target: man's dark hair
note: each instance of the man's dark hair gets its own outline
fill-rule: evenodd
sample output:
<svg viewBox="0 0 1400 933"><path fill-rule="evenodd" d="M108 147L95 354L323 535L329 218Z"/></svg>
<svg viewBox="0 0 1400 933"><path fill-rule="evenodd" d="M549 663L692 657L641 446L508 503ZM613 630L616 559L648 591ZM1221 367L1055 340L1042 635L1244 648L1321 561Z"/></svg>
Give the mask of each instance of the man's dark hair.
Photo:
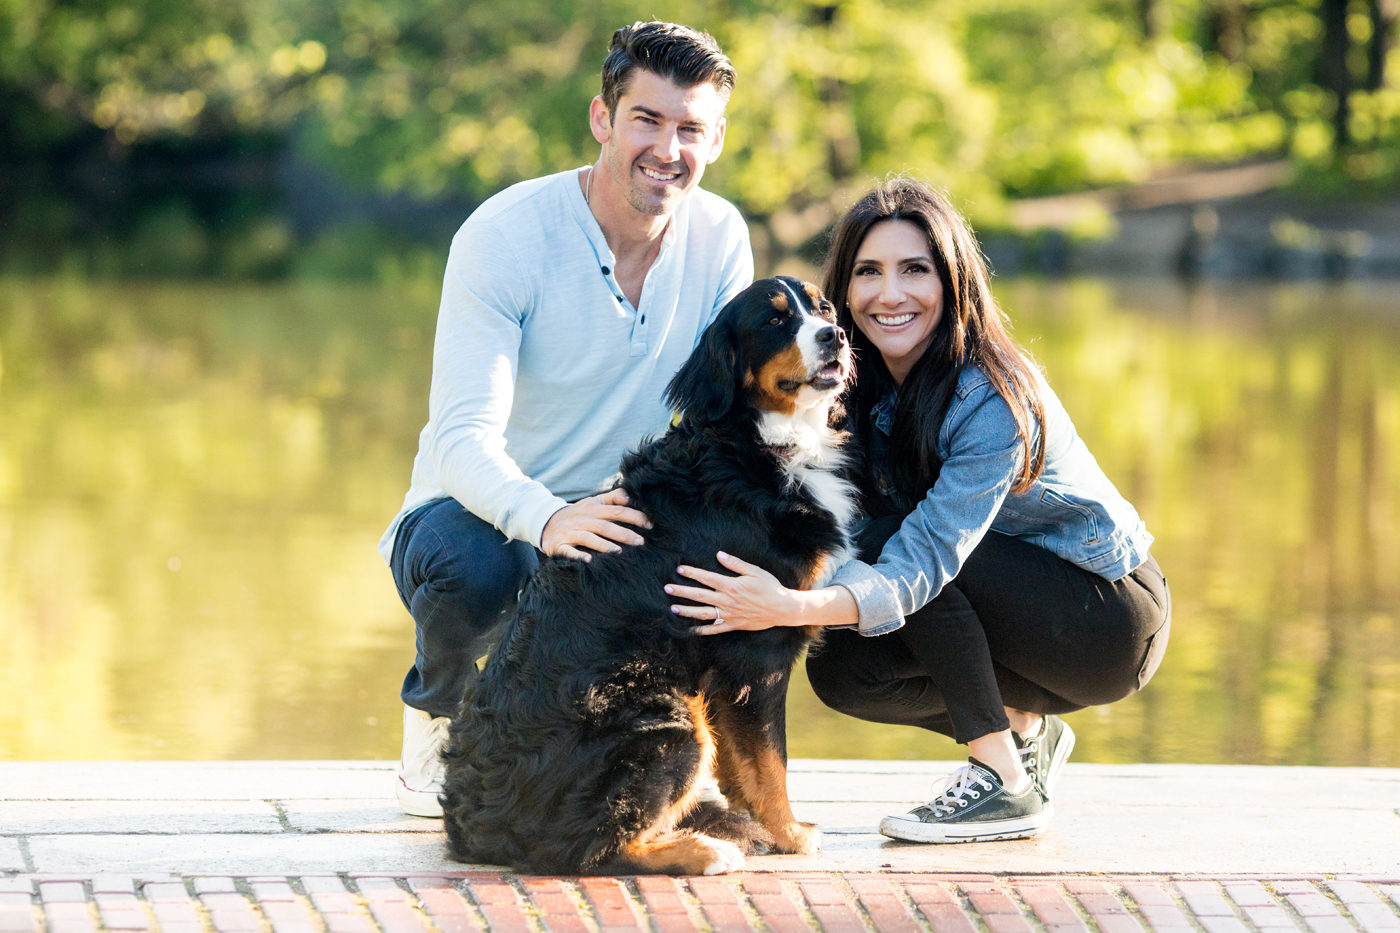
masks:
<svg viewBox="0 0 1400 933"><path fill-rule="evenodd" d="M620 28L613 34L609 53L603 65L601 95L609 111L610 118L614 118L618 102L626 90L633 70L640 68L667 79L683 88L710 82L727 99L735 84L735 70L714 38L706 33L673 23L654 21L637 23Z"/></svg>

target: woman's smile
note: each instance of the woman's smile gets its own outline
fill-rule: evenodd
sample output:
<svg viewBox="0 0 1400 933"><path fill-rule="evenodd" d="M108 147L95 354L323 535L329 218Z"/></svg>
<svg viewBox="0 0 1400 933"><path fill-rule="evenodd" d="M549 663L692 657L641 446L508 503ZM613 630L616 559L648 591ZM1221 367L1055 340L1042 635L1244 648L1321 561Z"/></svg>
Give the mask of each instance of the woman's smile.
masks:
<svg viewBox="0 0 1400 933"><path fill-rule="evenodd" d="M896 315L888 315L872 313L871 318L879 325L884 328L896 328L904 325L915 319L916 315L911 313Z"/></svg>

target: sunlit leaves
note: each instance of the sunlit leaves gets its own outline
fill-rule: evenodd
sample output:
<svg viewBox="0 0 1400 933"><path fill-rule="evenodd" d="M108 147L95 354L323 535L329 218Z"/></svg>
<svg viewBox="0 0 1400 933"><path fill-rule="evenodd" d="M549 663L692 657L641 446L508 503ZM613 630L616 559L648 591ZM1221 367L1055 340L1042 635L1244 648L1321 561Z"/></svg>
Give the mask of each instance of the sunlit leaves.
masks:
<svg viewBox="0 0 1400 933"><path fill-rule="evenodd" d="M660 15L704 27L718 36L740 71L726 152L708 179L775 236L802 239L818 220L803 213L845 203L851 191L890 171L911 171L959 191L983 218L1005 197L1135 181L1166 164L1287 154L1318 163L1331 159L1333 98L1315 83L1320 27L1317 2L1161 0L1160 30L1150 39L1128 4L1083 0L940 0L918 3L907 0L673 0ZM584 163L596 153L584 119L611 31L640 15L634 5L615 0L459 4L440 0L352 0L334 5L301 0L156 0L139 5L13 0L0 6L0 97L25 103L18 137L26 146L91 127L108 134L118 150L168 138L277 137L354 184L422 196L479 200L515 180ZM1394 90L1353 94L1352 132L1358 148L1339 164L1354 178L1394 178L1400 137ZM1371 38L1371 21L1359 13L1348 20L1355 58ZM1217 34L1228 11L1234 32Z"/></svg>

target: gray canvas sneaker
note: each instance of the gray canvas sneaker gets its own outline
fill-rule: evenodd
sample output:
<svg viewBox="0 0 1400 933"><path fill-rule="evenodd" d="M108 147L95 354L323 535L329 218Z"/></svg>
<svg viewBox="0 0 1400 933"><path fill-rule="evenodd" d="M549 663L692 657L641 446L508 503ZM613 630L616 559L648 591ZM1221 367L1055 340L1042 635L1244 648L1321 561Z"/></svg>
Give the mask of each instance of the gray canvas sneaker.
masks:
<svg viewBox="0 0 1400 933"><path fill-rule="evenodd" d="M1071 728L1058 717L1053 715L1042 716L1042 726L1037 735L1023 737L1013 732L1025 768L1045 801L1050 802L1059 776L1074 747L1075 735Z"/></svg>
<svg viewBox="0 0 1400 933"><path fill-rule="evenodd" d="M1052 812L1034 785L1018 796L1008 793L994 770L975 759L969 759L969 763L950 775L942 791L929 803L902 815L887 816L880 822L879 831L890 838L919 843L952 843L1026 838L1041 832L1049 822Z"/></svg>

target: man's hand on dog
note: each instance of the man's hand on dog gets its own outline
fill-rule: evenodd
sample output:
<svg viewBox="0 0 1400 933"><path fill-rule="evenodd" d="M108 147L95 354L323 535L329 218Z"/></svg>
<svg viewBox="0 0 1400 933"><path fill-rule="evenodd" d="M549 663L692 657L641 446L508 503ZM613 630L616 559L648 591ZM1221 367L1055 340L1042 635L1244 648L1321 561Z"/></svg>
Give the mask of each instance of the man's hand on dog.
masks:
<svg viewBox="0 0 1400 933"><path fill-rule="evenodd" d="M677 573L702 585L697 587L666 585L665 593L703 605L672 604L672 611L680 616L699 621L694 633L705 635L736 631L758 631L778 625L800 625L800 609L795 592L784 587L772 574L760 567L723 552L718 552L717 559L722 566L734 572L732 576L683 565L677 568Z"/></svg>
<svg viewBox="0 0 1400 933"><path fill-rule="evenodd" d="M645 540L631 526L650 528L650 522L641 511L628 507L628 496L619 488L568 505L556 512L547 522L541 534L541 550L547 555L590 561L592 552L612 553L620 551L623 545L641 545Z"/></svg>

